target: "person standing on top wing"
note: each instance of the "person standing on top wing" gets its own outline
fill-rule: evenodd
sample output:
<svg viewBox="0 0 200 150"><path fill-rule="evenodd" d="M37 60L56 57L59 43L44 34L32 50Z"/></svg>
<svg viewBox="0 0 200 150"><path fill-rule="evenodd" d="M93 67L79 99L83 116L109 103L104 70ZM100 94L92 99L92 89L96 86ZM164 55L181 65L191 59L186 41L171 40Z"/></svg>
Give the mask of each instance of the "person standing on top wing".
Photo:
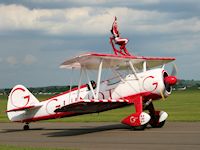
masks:
<svg viewBox="0 0 200 150"><path fill-rule="evenodd" d="M121 51L124 50L125 55L130 55L128 51L125 46L126 46L127 42L128 44L128 39L126 38L121 38L119 32L117 22L117 17L115 17L115 19L112 25L111 34L112 32L113 38L116 44L120 45L120 53L124 53Z"/></svg>

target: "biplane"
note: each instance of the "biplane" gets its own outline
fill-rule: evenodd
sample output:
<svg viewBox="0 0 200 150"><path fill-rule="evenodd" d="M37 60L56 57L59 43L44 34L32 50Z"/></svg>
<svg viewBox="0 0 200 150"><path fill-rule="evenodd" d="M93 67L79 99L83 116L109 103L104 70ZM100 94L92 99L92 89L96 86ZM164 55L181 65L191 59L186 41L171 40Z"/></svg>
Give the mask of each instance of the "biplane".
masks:
<svg viewBox="0 0 200 150"><path fill-rule="evenodd" d="M75 69L80 71L80 76L77 86L41 102L26 88L22 85L16 85L11 91L8 98L7 111L6 111L9 119L14 122L19 122L24 123L24 130L29 130L29 123L41 120L53 119L80 115L94 113L98 113L109 110L133 105L133 112L128 116L120 121L136 130L144 130L149 123L154 128L162 128L169 114L162 110L157 110L154 108L153 101L163 99L169 96L172 92L172 86L176 84L177 80L176 75L176 67L174 66L170 75L164 68L166 64L176 60L172 57L148 57L131 55L127 50L128 54L119 49L115 48L117 44L111 36L110 40L114 53L114 54L89 53L83 54L65 61L60 65L60 68L69 69ZM111 70L111 77L108 79L102 80L102 74L108 70ZM96 80L91 80L90 71L96 71ZM82 84L83 76L84 76L87 84Z"/></svg>

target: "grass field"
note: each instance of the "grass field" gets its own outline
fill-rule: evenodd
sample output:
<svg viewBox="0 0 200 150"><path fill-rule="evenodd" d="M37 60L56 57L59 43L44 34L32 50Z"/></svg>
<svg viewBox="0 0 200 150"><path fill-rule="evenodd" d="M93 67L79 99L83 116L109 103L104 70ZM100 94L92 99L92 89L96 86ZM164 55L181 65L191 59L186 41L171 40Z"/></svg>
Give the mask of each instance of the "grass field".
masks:
<svg viewBox="0 0 200 150"><path fill-rule="evenodd" d="M164 101L162 100L154 102L155 106L157 109L166 111L169 115L168 121L200 121L200 90L188 90L186 91L174 91L170 97L169 97ZM133 106L127 106L129 107L122 108L100 113L98 114L91 114L73 117L58 119L53 120L49 120L49 121L54 122L58 121L61 122L110 122L108 121L114 122L118 122L122 120L122 119L135 111ZM7 118L5 111L6 109L7 97L3 96L0 96L0 122L6 122L10 121ZM43 100L49 97L39 95L41 96L36 96L39 100Z"/></svg>

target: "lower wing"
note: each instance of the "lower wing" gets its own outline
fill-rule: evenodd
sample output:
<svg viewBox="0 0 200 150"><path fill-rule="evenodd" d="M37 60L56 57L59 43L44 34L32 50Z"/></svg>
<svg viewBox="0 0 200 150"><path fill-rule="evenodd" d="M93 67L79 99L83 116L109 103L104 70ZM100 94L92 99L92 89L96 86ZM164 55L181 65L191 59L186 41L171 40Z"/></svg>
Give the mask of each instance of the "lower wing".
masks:
<svg viewBox="0 0 200 150"><path fill-rule="evenodd" d="M69 105L64 106L55 110L55 112L70 112L74 114L81 114L92 113L96 113L100 112L117 108L123 107L130 104L128 100L118 99L119 100L111 99L107 100L107 99L98 100L94 99L83 99L80 101L76 102Z"/></svg>

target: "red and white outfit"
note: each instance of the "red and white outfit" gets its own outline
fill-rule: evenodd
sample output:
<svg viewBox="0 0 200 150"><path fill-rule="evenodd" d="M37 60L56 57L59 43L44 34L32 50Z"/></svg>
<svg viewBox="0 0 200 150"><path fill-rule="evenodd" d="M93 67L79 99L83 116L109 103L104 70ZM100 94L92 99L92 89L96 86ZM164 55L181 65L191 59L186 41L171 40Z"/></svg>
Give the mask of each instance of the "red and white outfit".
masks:
<svg viewBox="0 0 200 150"><path fill-rule="evenodd" d="M128 43L128 39L125 38L121 38L119 32L117 24L117 19L116 16L112 26L111 33L112 33L116 44L118 44L122 46L124 46Z"/></svg>

